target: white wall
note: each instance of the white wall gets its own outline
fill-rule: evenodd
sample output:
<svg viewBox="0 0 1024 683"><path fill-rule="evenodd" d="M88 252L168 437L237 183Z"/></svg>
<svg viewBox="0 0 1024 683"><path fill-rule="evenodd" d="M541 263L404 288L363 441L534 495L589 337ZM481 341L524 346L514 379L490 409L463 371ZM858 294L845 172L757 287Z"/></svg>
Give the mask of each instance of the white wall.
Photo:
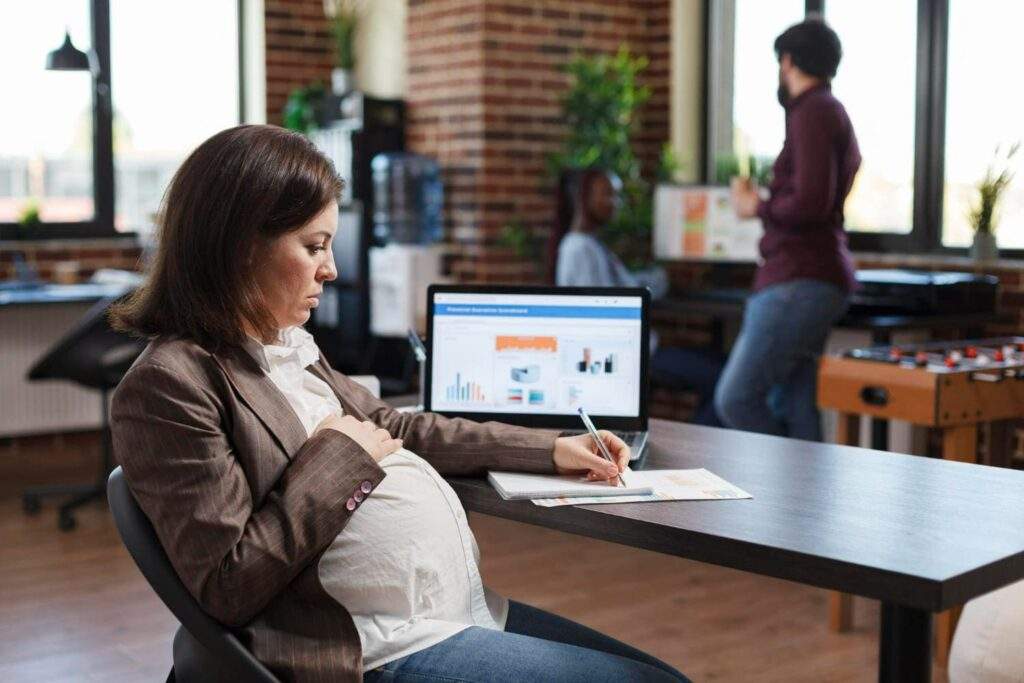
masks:
<svg viewBox="0 0 1024 683"><path fill-rule="evenodd" d="M671 8L670 133L672 147L680 163L680 171L676 180L681 182L694 181L700 176L699 162L704 141L703 119L704 99L704 69L705 59L704 30L705 19L702 0L673 0Z"/></svg>
<svg viewBox="0 0 1024 683"><path fill-rule="evenodd" d="M404 98L406 90L406 40L405 36L406 0L374 0L365 4L365 14L358 29L355 76L357 87L369 95L384 98Z"/></svg>
<svg viewBox="0 0 1024 683"><path fill-rule="evenodd" d="M243 123L260 124L266 123L266 62L265 49L264 0L244 0L244 24L243 31L245 36L242 59L242 69L245 92Z"/></svg>

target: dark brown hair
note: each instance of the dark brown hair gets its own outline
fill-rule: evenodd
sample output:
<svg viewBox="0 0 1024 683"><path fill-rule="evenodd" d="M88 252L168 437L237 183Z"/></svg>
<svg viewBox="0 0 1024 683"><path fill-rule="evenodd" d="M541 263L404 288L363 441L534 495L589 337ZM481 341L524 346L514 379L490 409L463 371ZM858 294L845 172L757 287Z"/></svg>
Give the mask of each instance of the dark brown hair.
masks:
<svg viewBox="0 0 1024 683"><path fill-rule="evenodd" d="M812 17L790 27L776 38L774 45L776 56L780 61L784 54L789 54L793 63L804 73L830 82L835 77L842 58L842 45L837 33L820 18Z"/></svg>
<svg viewBox="0 0 1024 683"><path fill-rule="evenodd" d="M277 333L272 318L266 309L253 274L269 241L305 225L338 198L343 184L330 161L303 136L275 126L245 125L218 132L195 149L176 172L163 199L158 219L159 243L145 283L127 300L111 310L111 323L118 329L146 336L181 335L211 350L244 342L243 324L247 323L265 340Z"/></svg>
<svg viewBox="0 0 1024 683"><path fill-rule="evenodd" d="M606 178L611 180L616 176L609 170L596 167L582 168L572 168L563 170L558 179L554 220L548 237L546 258L549 283L556 283L556 272L559 246L561 241L571 228L576 211L585 211L593 183L599 178Z"/></svg>

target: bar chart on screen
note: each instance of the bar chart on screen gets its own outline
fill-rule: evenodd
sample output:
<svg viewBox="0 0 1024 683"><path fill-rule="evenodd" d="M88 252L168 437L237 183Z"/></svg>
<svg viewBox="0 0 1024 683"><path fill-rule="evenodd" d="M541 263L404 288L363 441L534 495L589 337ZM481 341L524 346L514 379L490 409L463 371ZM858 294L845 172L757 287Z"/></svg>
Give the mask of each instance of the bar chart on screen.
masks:
<svg viewBox="0 0 1024 683"><path fill-rule="evenodd" d="M456 373L454 383L446 386L445 391L445 396L447 400L459 402L478 403L485 403L487 398L483 389L479 383L474 381L466 381L461 373Z"/></svg>

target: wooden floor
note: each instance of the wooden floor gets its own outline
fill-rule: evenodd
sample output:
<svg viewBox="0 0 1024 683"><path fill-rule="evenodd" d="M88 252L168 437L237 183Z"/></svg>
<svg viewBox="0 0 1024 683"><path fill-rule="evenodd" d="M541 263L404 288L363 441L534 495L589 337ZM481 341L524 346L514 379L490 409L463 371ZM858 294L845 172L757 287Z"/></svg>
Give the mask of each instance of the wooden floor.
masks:
<svg viewBox="0 0 1024 683"><path fill-rule="evenodd" d="M619 638L672 663L697 681L875 681L878 608L868 601L858 601L856 632L841 636L827 633L825 591L488 517L470 515L483 554L483 575L491 587L508 596L562 614ZM0 498L0 681L163 681L171 662L170 643L177 622L149 589L121 544L107 509L97 503L78 514L79 528L69 534L57 531L51 506L38 517L24 517L17 497ZM934 681L946 681L944 672L936 671Z"/></svg>

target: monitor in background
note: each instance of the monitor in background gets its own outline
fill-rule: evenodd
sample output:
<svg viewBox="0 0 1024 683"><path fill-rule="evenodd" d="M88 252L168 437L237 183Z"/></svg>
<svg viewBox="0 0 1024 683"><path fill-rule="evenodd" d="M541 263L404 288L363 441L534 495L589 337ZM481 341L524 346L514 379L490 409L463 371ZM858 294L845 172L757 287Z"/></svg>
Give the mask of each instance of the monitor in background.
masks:
<svg viewBox="0 0 1024 683"><path fill-rule="evenodd" d="M639 288L500 287L435 285L428 289L428 356L425 394L426 410L480 420L489 419L528 426L581 430L577 409L582 405L602 429L647 430L646 381L649 350L649 291Z"/></svg>

